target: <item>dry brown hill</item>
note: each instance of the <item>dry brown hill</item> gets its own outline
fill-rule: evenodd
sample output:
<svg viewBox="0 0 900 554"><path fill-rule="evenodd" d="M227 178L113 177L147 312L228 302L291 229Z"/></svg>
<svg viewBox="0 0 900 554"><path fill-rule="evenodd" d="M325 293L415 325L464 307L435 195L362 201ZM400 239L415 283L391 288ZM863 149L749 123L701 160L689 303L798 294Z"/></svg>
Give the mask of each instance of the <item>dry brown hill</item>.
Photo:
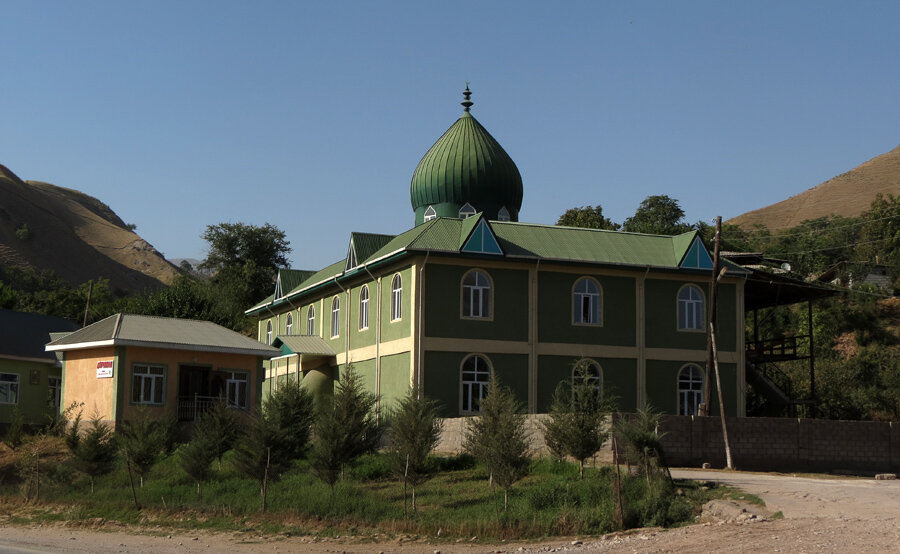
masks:
<svg viewBox="0 0 900 554"><path fill-rule="evenodd" d="M170 283L177 273L176 268L148 243L126 227L125 223L106 205L95 198L78 191L36 181L23 181L6 167L0 164L0 263L51 270L72 284L79 284L92 279L107 278L112 290L133 291L159 286L163 283ZM15 233L27 225L28 233Z"/></svg>
<svg viewBox="0 0 900 554"><path fill-rule="evenodd" d="M832 215L851 217L858 216L868 209L872 201L878 193L900 195L900 145L891 151L874 158L853 169L790 198L763 208L745 213L726 222L747 228L756 224L762 224L772 230L793 227L805 220Z"/></svg>

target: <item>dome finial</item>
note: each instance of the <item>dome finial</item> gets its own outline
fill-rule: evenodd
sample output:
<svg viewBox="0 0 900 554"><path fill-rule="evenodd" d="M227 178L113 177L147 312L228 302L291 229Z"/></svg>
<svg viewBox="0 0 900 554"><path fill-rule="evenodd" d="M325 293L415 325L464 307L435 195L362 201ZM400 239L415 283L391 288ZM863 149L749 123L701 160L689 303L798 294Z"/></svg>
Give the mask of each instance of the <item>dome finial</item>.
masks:
<svg viewBox="0 0 900 554"><path fill-rule="evenodd" d="M474 104L470 99L472 93L469 89L469 81L466 81L466 88L463 93L465 100L461 104L464 108L464 112L470 112L470 107Z"/></svg>

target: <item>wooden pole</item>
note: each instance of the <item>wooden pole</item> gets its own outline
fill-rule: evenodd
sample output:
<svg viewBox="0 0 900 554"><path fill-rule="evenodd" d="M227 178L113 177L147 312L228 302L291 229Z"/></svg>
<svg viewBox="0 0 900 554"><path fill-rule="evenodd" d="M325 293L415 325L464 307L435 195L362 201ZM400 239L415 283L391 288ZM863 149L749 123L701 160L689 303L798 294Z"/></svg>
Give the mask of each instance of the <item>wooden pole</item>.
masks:
<svg viewBox="0 0 900 554"><path fill-rule="evenodd" d="M87 323L90 305L93 287L93 280L89 280L89 289L85 309L82 327L86 327Z"/></svg>
<svg viewBox="0 0 900 554"><path fill-rule="evenodd" d="M728 436L725 416L723 398L719 373L719 368L718 364L714 325L711 323L711 334L713 338L712 342L714 354L713 356L717 389L719 405L720 418L726 455L726 467L732 470L734 469Z"/></svg>
<svg viewBox="0 0 900 554"><path fill-rule="evenodd" d="M720 261L721 216L716 216L716 230L714 242L714 248L713 267L711 277L711 283L709 313L708 317L709 323L707 338L707 356L706 373L707 377L704 386L704 391L703 402L699 410L699 416L709 416L710 410L711 383L709 377L712 371L714 364L714 339L712 335L712 329L716 321L716 295Z"/></svg>

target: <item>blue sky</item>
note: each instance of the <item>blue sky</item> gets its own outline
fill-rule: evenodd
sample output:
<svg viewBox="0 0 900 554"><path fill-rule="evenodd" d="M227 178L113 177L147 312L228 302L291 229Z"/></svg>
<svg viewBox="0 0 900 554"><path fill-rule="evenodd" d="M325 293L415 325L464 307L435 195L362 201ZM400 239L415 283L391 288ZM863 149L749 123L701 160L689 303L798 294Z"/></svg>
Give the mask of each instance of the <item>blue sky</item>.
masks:
<svg viewBox="0 0 900 554"><path fill-rule="evenodd" d="M679 200L689 221L734 216L787 198L900 145L900 32L900 2L428 2L39 1L0 0L0 161L23 179L45 181L83 191L104 201L169 258L206 256L201 234L207 225L221 222L272 223L288 233L295 268L316 269L344 256L351 231L397 234L413 225L408 183L421 156L461 113L461 93L467 79L473 92L473 113L516 161L525 185L521 221L552 223L570 206L602 204L606 216L621 222L649 195L666 194Z"/></svg>

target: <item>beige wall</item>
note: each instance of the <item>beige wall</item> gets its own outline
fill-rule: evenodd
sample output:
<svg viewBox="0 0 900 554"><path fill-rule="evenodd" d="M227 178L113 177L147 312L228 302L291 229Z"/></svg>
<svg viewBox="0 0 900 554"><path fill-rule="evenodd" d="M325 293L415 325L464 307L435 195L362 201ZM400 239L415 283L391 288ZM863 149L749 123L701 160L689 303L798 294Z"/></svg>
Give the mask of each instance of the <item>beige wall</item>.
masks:
<svg viewBox="0 0 900 554"><path fill-rule="evenodd" d="M65 409L74 402L82 403L83 418L88 419L96 417L106 421L114 420L114 394L115 372L113 378L97 379L97 362L102 361L114 360L115 354L113 346L93 349L69 351L65 353L61 410ZM117 366L113 371L117 372L121 370Z"/></svg>

